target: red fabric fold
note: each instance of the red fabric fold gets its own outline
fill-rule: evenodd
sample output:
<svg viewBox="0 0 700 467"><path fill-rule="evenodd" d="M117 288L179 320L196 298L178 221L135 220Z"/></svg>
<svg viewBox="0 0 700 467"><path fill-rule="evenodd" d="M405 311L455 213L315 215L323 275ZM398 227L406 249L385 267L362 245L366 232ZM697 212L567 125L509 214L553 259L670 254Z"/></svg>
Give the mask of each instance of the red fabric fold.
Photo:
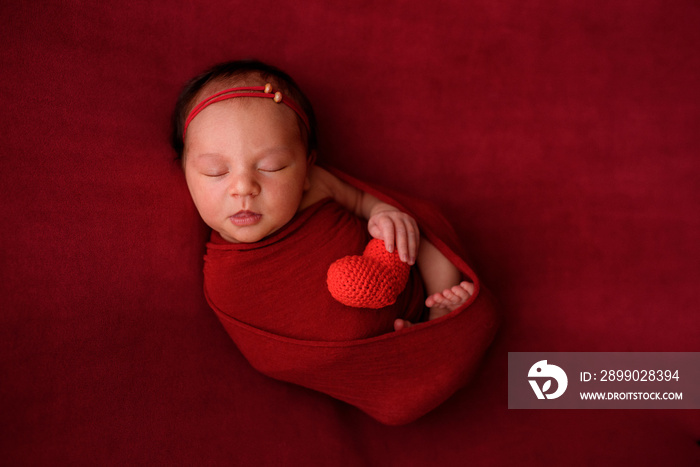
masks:
<svg viewBox="0 0 700 467"><path fill-rule="evenodd" d="M471 378L483 354L495 335L499 320L491 298L465 261L455 232L432 205L398 195L388 196L377 189L331 169L339 178L410 213L416 218L424 236L435 244L475 286L474 296L459 309L440 319L418 324L401 332L393 332L393 322L398 316L416 322L423 311L424 295L420 277L413 267L408 286L394 305L377 310L347 307L334 300L327 289L325 275L329 265L342 256L361 254L368 240L364 223L329 198L302 211L284 228L262 241L254 244L229 244L214 231L205 256L205 293L209 303L242 353L255 368L268 376L316 390L351 404L383 423L394 425L405 424L423 415L444 401Z"/></svg>

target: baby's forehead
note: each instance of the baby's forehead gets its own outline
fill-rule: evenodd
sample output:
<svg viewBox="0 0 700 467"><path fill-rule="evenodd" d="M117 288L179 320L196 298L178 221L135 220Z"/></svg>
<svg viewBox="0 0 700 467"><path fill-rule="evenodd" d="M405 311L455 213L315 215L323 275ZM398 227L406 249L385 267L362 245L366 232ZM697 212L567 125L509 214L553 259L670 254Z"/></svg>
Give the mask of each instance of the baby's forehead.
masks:
<svg viewBox="0 0 700 467"><path fill-rule="evenodd" d="M225 126L208 126L214 121L227 121L233 112L237 113L244 112L246 121L258 121L250 119L261 118L265 119L263 126L269 129L265 134L287 134L306 147L306 140L297 116L291 108L275 102L271 99L255 97L243 97L233 99L228 99L213 103L202 111L191 123L188 133L191 137L186 139L184 146L184 154L188 153L192 147L192 137L201 141L201 134L202 128L215 133ZM217 83L202 89L202 96L195 99L195 104L216 93L230 88L231 82ZM258 84L249 80L242 85L234 82L234 86L254 86Z"/></svg>
<svg viewBox="0 0 700 467"><path fill-rule="evenodd" d="M274 76L267 76L257 72L251 72L246 74L232 77L218 77L205 84L194 96L187 109L187 115L201 102L213 95L222 91L234 88L243 87L265 86L267 82L271 84L274 90L280 90L284 93L287 89L284 83L279 83ZM291 108L268 99L263 99L256 97L243 97L234 99L228 99L211 104L211 107L232 108L238 111L248 111L255 108L256 104L272 106L280 111L285 117L284 125L293 124L300 140L304 147L308 145L304 124ZM184 140L184 153L188 152L189 146L188 141ZM198 121L194 118L193 123Z"/></svg>
<svg viewBox="0 0 700 467"><path fill-rule="evenodd" d="M205 84L196 94L189 107L188 111L195 106L208 97L218 92L228 89L242 87L263 86L270 81L276 88L274 80L267 79L258 73L251 73L243 76L227 77L222 77L216 78Z"/></svg>

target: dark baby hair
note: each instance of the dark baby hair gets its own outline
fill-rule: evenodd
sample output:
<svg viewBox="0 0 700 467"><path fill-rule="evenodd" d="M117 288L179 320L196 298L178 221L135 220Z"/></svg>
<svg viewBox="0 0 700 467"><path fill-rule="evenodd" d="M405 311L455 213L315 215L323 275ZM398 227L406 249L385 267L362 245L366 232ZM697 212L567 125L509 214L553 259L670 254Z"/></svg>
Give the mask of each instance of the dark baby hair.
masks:
<svg viewBox="0 0 700 467"><path fill-rule="evenodd" d="M185 121L193 105L195 97L209 83L232 81L249 77L259 77L272 83L274 87L290 97L301 107L308 117L310 130L308 132L301 119L297 117L301 134L306 136L307 155L310 155L316 148L317 143L316 128L316 119L311 103L293 79L285 72L275 67L256 60L238 60L218 64L186 83L178 97L172 117L172 123L171 144L177 155L178 159L182 160L184 148L183 132Z"/></svg>

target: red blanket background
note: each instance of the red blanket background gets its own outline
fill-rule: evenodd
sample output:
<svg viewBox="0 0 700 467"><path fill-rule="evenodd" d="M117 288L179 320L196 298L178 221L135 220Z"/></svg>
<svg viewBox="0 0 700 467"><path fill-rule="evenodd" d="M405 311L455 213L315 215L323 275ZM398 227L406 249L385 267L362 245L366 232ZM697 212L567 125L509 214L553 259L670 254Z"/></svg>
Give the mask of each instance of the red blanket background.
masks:
<svg viewBox="0 0 700 467"><path fill-rule="evenodd" d="M698 351L700 322L696 297L699 259L700 7L692 0L621 2L557 0L550 2L398 2L193 2L156 0L148 2L3 2L0 61L2 226L0 232L0 457L4 464L204 464L455 465L562 464L689 465L700 460L698 411L515 411L507 409L507 353L517 351ZM474 382L429 415L406 427L385 427L345 403L259 375L241 356L203 299L201 266L207 233L196 213L168 144L168 119L178 91L188 78L220 60L253 57L281 66L297 79L315 104L321 124L320 157L352 175L438 203L462 237L480 276L499 299L506 319Z"/></svg>

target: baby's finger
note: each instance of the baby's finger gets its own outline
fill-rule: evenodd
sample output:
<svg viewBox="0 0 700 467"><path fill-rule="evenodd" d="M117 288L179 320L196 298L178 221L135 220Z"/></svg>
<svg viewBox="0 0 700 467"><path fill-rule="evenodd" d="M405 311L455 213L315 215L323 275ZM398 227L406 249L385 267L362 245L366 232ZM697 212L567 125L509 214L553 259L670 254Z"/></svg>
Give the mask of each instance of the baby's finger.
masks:
<svg viewBox="0 0 700 467"><path fill-rule="evenodd" d="M407 226L408 240L408 245L409 263L414 265L416 260L419 241L419 230L415 222L412 218L409 218L409 222Z"/></svg>
<svg viewBox="0 0 700 467"><path fill-rule="evenodd" d="M401 261L405 262L409 262L409 250L407 234L405 225L399 221L395 226L395 233L396 245Z"/></svg>
<svg viewBox="0 0 700 467"><path fill-rule="evenodd" d="M381 224L382 239L384 240L386 250L390 253L394 252L395 242L395 230L393 222L387 218L383 218Z"/></svg>
<svg viewBox="0 0 700 467"><path fill-rule="evenodd" d="M408 216L406 216L400 220L397 226L397 231L396 235L397 239L397 247L402 255L402 260L412 265L415 264L417 254L419 238L419 231L414 219Z"/></svg>
<svg viewBox="0 0 700 467"><path fill-rule="evenodd" d="M380 239L384 241L386 250L390 253L394 251L395 242L394 237L394 227L391 219L384 216L377 216L368 222L368 228L370 235L374 238Z"/></svg>

